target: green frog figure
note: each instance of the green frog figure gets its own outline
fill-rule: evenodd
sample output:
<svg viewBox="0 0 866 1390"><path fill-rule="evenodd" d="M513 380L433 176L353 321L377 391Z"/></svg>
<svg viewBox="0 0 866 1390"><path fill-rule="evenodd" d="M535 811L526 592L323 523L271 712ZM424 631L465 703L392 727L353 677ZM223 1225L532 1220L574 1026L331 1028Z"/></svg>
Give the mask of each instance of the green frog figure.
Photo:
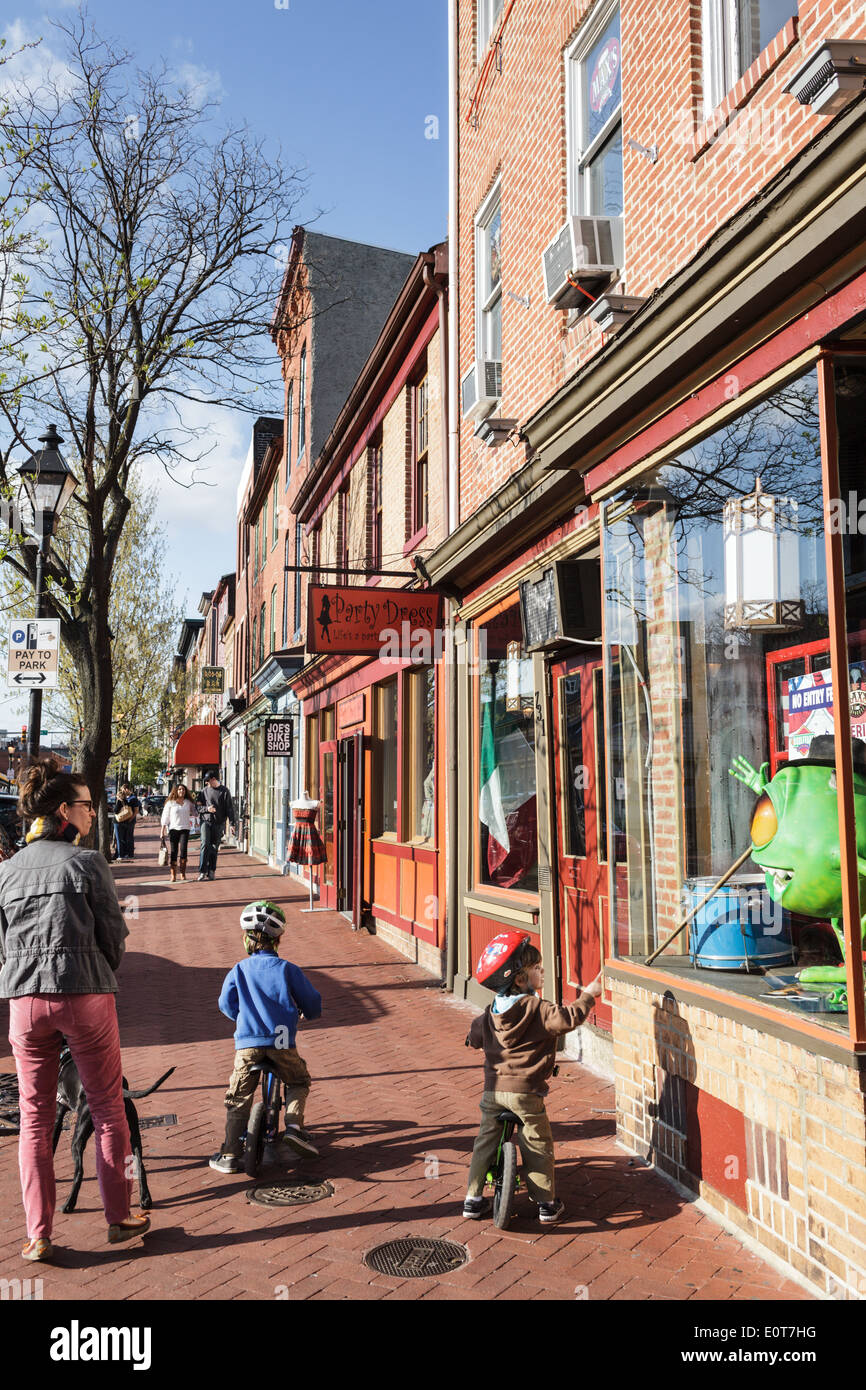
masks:
<svg viewBox="0 0 866 1390"><path fill-rule="evenodd" d="M808 757L785 763L769 781L767 762L757 772L743 756L738 757L728 772L760 796L751 819L752 858L764 872L768 891L773 899L791 912L829 920L844 956L842 921L842 886L834 744L832 735L813 738ZM866 937L866 742L853 738L854 797L861 914L861 934ZM845 965L808 967L799 972L800 983L846 982Z"/></svg>

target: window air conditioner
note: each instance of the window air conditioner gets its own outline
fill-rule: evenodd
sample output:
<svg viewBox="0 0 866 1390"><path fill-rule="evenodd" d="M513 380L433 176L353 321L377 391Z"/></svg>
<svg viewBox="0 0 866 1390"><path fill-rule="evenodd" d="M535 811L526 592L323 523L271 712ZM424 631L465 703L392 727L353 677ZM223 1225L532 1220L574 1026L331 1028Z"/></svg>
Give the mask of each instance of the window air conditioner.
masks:
<svg viewBox="0 0 866 1390"><path fill-rule="evenodd" d="M502 364L498 361L488 361L476 359L471 369L466 373L461 382L462 417L472 420L482 419L491 412L501 396L501 380Z"/></svg>
<svg viewBox="0 0 866 1390"><path fill-rule="evenodd" d="M571 216L555 238L543 252L542 260L547 302L562 310L574 307L588 309L592 298L613 282L618 273L614 248L614 219L609 217Z"/></svg>
<svg viewBox="0 0 866 1390"><path fill-rule="evenodd" d="M524 648L529 651L557 645L570 638L591 642L601 638L601 587L600 562L597 558L555 562L519 585Z"/></svg>

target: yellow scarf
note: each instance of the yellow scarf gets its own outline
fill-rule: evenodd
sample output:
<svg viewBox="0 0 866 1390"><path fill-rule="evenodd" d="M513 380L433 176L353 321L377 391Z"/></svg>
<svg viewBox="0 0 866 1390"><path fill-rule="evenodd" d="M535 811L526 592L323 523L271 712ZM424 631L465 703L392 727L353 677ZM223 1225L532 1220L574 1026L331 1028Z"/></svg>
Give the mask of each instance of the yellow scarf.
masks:
<svg viewBox="0 0 866 1390"><path fill-rule="evenodd" d="M66 839L70 843L76 845L80 844L80 833L76 832L72 838L59 830L59 823L56 817L51 816L37 818L31 823L31 827L25 838L25 842L29 844L38 839L53 836ZM73 830L72 824L67 822L65 830Z"/></svg>

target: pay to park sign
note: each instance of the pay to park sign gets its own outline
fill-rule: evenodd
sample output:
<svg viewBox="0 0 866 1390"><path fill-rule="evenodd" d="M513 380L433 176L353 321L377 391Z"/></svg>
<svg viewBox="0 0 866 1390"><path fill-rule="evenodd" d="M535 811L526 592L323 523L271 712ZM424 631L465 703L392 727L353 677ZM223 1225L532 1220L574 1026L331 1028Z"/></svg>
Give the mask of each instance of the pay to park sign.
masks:
<svg viewBox="0 0 866 1390"><path fill-rule="evenodd" d="M7 684L15 689L34 688L44 689L56 687L58 683L60 622L54 618L33 620L20 620L10 624L8 646Z"/></svg>

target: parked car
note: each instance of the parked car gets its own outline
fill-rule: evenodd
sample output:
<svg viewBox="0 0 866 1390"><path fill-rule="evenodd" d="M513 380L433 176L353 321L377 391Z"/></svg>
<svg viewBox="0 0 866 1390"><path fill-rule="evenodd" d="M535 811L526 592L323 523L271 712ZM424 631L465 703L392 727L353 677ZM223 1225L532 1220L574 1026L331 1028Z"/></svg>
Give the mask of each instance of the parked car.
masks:
<svg viewBox="0 0 866 1390"><path fill-rule="evenodd" d="M161 814L167 799L164 795L154 794L144 799L143 803L143 807L148 814Z"/></svg>
<svg viewBox="0 0 866 1390"><path fill-rule="evenodd" d="M18 847L18 842L22 835L23 827L18 815L17 806L17 797L6 793L0 793L0 845L7 853L12 852Z"/></svg>

